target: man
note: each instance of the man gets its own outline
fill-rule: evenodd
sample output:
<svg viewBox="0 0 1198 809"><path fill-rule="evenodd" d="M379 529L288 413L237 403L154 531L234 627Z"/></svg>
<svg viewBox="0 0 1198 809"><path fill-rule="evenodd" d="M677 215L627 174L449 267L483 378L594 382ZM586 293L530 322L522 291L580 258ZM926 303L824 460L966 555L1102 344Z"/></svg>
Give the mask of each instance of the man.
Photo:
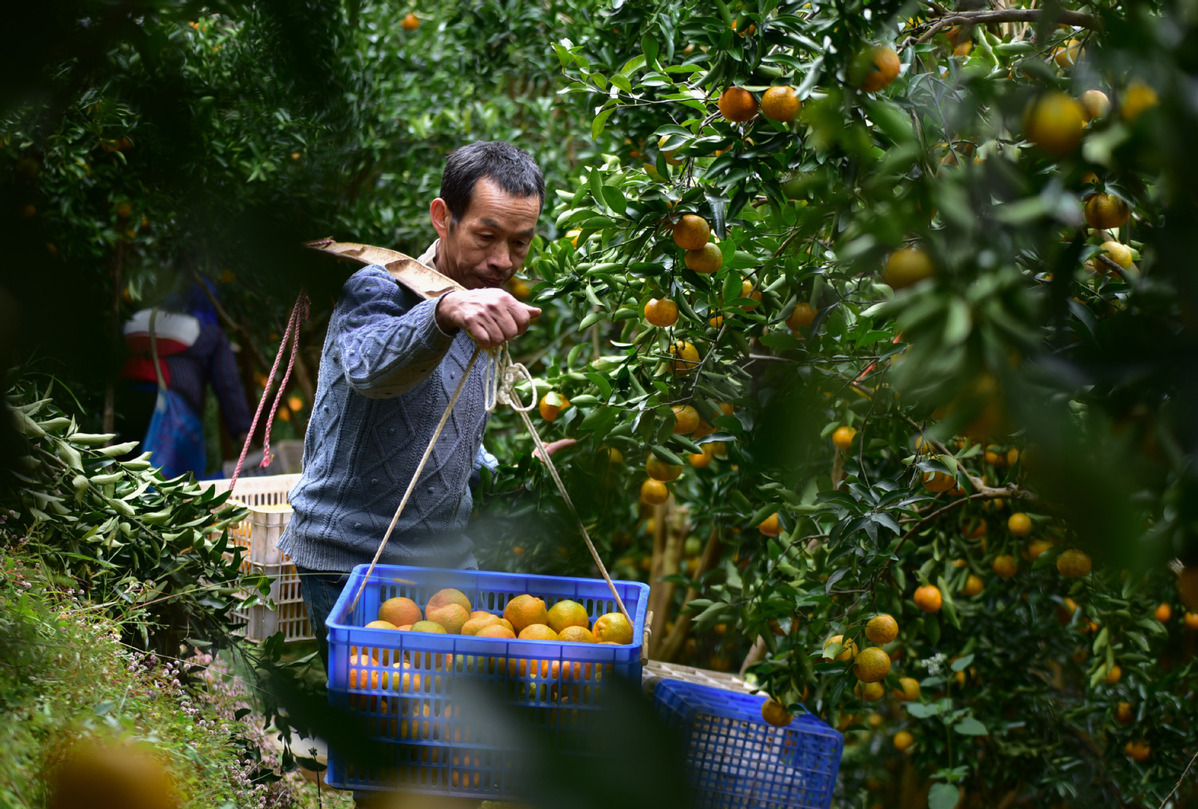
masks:
<svg viewBox="0 0 1198 809"><path fill-rule="evenodd" d="M452 152L444 170L440 196L430 204L430 219L439 239L418 259L466 287L426 302L396 282L385 269L374 264L355 273L346 283L332 315L322 354L317 391L305 440L303 476L289 495L294 514L278 545L296 564L311 625L327 664L325 620L353 567L371 561L476 345L489 349L522 334L540 310L520 302L501 288L527 258L544 198L544 179L530 155L503 142L479 142ZM476 568L471 542L463 532L473 504L470 483L484 456L482 441L486 422L484 361L478 360L380 559L384 563L439 567Z"/></svg>

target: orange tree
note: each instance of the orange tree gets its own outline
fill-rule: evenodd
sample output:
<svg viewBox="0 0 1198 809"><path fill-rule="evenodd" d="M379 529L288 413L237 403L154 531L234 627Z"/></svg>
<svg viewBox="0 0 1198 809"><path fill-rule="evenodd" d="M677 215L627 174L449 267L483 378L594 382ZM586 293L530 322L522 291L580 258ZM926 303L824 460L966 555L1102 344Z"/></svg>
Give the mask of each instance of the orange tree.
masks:
<svg viewBox="0 0 1198 809"><path fill-rule="evenodd" d="M802 702L847 733L841 786L850 805L1138 805L1162 801L1179 780L1195 746L1193 630L1178 617L1198 604L1175 586L1175 557L1195 561L1194 286L1187 246L1194 223L1194 158L1185 145L1195 117L1185 90L1192 78L1193 21L1179 2L1007 3L998 11L909 2L717 2L623 5L586 35L555 46L569 86L593 105L594 157L563 193L554 224L568 235L546 247L533 300L566 302L577 329L562 328L540 357L544 387L569 401L543 432L577 438L573 474L596 484L580 502L583 520L605 529L618 572L642 555L657 594L652 656L726 666L748 653L749 671L790 711Z"/></svg>

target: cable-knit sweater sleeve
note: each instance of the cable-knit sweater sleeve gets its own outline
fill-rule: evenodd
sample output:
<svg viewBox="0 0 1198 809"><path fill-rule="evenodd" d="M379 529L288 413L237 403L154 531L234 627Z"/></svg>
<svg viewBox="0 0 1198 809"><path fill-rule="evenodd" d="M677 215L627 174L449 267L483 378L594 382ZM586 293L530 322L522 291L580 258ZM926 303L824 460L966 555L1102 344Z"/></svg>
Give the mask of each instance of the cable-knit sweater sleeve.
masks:
<svg viewBox="0 0 1198 809"><path fill-rule="evenodd" d="M443 359L454 337L442 331L434 318L439 299L421 300L397 283L384 268L372 265L357 272L348 279L343 289L336 313L330 324L346 380L352 389L369 398L390 398L409 391L426 379Z"/></svg>

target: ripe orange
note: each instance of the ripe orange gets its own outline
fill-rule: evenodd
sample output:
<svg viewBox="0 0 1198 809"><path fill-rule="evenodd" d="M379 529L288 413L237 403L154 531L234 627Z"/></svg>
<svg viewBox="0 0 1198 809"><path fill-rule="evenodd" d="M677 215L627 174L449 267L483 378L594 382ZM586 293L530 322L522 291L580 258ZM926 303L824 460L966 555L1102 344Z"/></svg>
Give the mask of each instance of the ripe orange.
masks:
<svg viewBox="0 0 1198 809"><path fill-rule="evenodd" d="M858 650L857 646L854 641L850 639L846 640L843 635L839 634L830 637L824 644L825 653L829 646L836 644L842 644L841 651L837 653L833 659L843 662L850 661L856 657Z"/></svg>
<svg viewBox="0 0 1198 809"><path fill-rule="evenodd" d="M758 529L761 534L771 537L776 537L780 535L782 531L782 527L780 523L778 513L776 512L769 516L758 525Z"/></svg>
<svg viewBox="0 0 1198 809"><path fill-rule="evenodd" d="M375 628L390 629L394 630L399 628L400 625L398 625L386 620L376 620L365 624L365 628Z"/></svg>
<svg viewBox="0 0 1198 809"><path fill-rule="evenodd" d="M674 406L672 410L675 422L673 430L673 434L680 434L687 435L693 433L700 423L700 417L696 409L690 405L682 405L680 406Z"/></svg>
<svg viewBox="0 0 1198 809"><path fill-rule="evenodd" d="M683 466L666 463L651 453L647 458L645 467L649 477L655 480L665 482L673 481L679 477L683 470Z"/></svg>
<svg viewBox="0 0 1198 809"><path fill-rule="evenodd" d="M727 121L737 123L749 121L758 113L758 103L752 93L740 86L729 86L721 95L718 102L718 107L721 114Z"/></svg>
<svg viewBox="0 0 1198 809"><path fill-rule="evenodd" d="M468 616L472 609L471 604L467 596L460 590L453 588L445 588L436 592L429 600L426 606L425 613L427 617L428 610L451 603L455 603L463 607Z"/></svg>
<svg viewBox="0 0 1198 809"><path fill-rule="evenodd" d="M853 669L854 674L862 683L879 683L884 679L891 669L891 661L889 655L879 647L875 646L864 649L854 658Z"/></svg>
<svg viewBox="0 0 1198 809"><path fill-rule="evenodd" d="M1058 67L1065 68L1074 66L1084 54L1084 50L1081 42L1075 39L1069 39L1061 46L1054 49L1053 54L1053 58Z"/></svg>
<svg viewBox="0 0 1198 809"><path fill-rule="evenodd" d="M1102 243L1101 247L1103 254L1121 268L1126 269L1130 268L1134 262L1132 252L1130 248L1115 240L1109 240ZM1090 262L1090 268L1099 273L1107 273L1110 269L1110 265L1101 260L1100 256L1096 255Z"/></svg>
<svg viewBox="0 0 1198 809"><path fill-rule="evenodd" d="M646 304L643 311L645 318L651 325L664 328L672 326L678 321L678 305L669 299L652 298Z"/></svg>
<svg viewBox="0 0 1198 809"><path fill-rule="evenodd" d="M476 634L477 637L492 637L510 639L514 639L517 637L514 631L510 628L502 624L496 623L485 627L479 630Z"/></svg>
<svg viewBox="0 0 1198 809"><path fill-rule="evenodd" d="M969 597L978 595L984 590L984 581L978 576L972 573L968 575L966 582L962 586L959 592L963 595Z"/></svg>
<svg viewBox="0 0 1198 809"><path fill-rule="evenodd" d="M1068 549L1057 558L1056 563L1059 572L1065 577L1074 578L1083 577L1089 573L1092 565L1090 557L1083 551L1076 549Z"/></svg>
<svg viewBox="0 0 1198 809"><path fill-rule="evenodd" d="M870 618L865 629L866 636L871 642L881 645L889 644L898 636L899 628L896 620L890 614L879 614Z"/></svg>
<svg viewBox="0 0 1198 809"><path fill-rule="evenodd" d="M696 347L687 341L678 340L671 343L669 347L669 354L674 358L669 361L669 371L675 375L684 375L692 372L699 367L700 357Z"/></svg>
<svg viewBox="0 0 1198 809"><path fill-rule="evenodd" d="M543 599L527 594L522 594L508 601L504 609L503 617L509 622L516 633L533 624L548 624L548 613Z"/></svg>
<svg viewBox="0 0 1198 809"><path fill-rule="evenodd" d="M710 226L702 217L692 214L685 214L672 226L672 237L676 245L686 250L699 250L707 244L710 236Z"/></svg>
<svg viewBox="0 0 1198 809"><path fill-rule="evenodd" d="M925 612L932 613L939 612L942 605L942 596L938 588L933 585L925 585L916 589L913 596L914 602L919 609Z"/></svg>
<svg viewBox="0 0 1198 809"><path fill-rule="evenodd" d="M1186 631L1198 631L1198 613L1186 611L1183 620Z"/></svg>
<svg viewBox="0 0 1198 809"><path fill-rule="evenodd" d="M590 623L586 608L581 604L571 599L563 599L547 610L549 627L559 634L567 627L574 627L589 628Z"/></svg>
<svg viewBox="0 0 1198 809"><path fill-rule="evenodd" d="M445 603L438 605L430 605L426 612L427 620L440 624L448 634L459 634L465 623L470 620L470 611L458 603Z"/></svg>
<svg viewBox="0 0 1198 809"><path fill-rule="evenodd" d="M1125 122L1132 123L1146 110L1156 106L1159 102L1156 90L1136 80L1130 84L1122 95L1120 109L1121 115Z"/></svg>
<svg viewBox="0 0 1198 809"><path fill-rule="evenodd" d="M686 267L697 273L704 274L712 274L719 270L722 265L722 253L718 245L712 242L708 242L698 249L688 249L684 256L684 262Z"/></svg>
<svg viewBox="0 0 1198 809"><path fill-rule="evenodd" d="M1052 548L1052 543L1046 539L1036 539L1029 543L1023 552L1024 557L1030 561L1034 561L1045 552Z"/></svg>
<svg viewBox="0 0 1198 809"><path fill-rule="evenodd" d="M1130 219L1130 209L1127 203L1120 198L1110 194L1098 193L1088 197L1085 202L1084 210L1086 223L1094 229L1109 229L1121 227Z"/></svg>
<svg viewBox="0 0 1198 809"><path fill-rule="evenodd" d="M409 625L421 620L423 616L419 607L414 601L405 597L393 597L383 602L378 611L378 619L387 621L396 626Z"/></svg>
<svg viewBox="0 0 1198 809"><path fill-rule="evenodd" d="M897 54L892 48L878 45L861 53L854 62L852 71L856 86L868 93L877 92L889 86L899 74L902 65Z"/></svg>
<svg viewBox="0 0 1198 809"><path fill-rule="evenodd" d="M885 686L880 682L867 682L859 681L854 689L854 693L865 702L875 702L881 699L885 694Z"/></svg>
<svg viewBox="0 0 1198 809"><path fill-rule="evenodd" d="M793 121L797 115L801 105L794 87L790 86L775 86L770 88L762 95L761 106L762 115L774 121L787 122Z"/></svg>
<svg viewBox="0 0 1198 809"><path fill-rule="evenodd" d="M903 677L899 679L899 688L894 689L892 695L896 701L903 702L919 700L921 692L920 684L916 679L909 677Z"/></svg>
<svg viewBox="0 0 1198 809"><path fill-rule="evenodd" d="M1079 98L1083 111L1087 120L1091 120L1104 117L1109 111L1110 105L1110 101L1107 95L1100 90L1092 89L1083 92Z"/></svg>
<svg viewBox="0 0 1198 809"><path fill-rule="evenodd" d="M740 297L760 302L762 296L760 292L756 290L751 280L747 279L743 279ZM751 304L744 304L740 307L745 311L751 311L757 307L760 303L753 303Z"/></svg>
<svg viewBox="0 0 1198 809"><path fill-rule="evenodd" d="M1171 605L1167 603L1162 603L1154 610L1154 616L1156 620L1162 623L1166 623L1171 619L1172 613Z"/></svg>
<svg viewBox="0 0 1198 809"><path fill-rule="evenodd" d="M539 405L539 413L545 421L553 422L561 412L570 406L568 399L562 394L551 391L542 396Z"/></svg>
<svg viewBox="0 0 1198 809"><path fill-rule="evenodd" d="M1002 578L1006 579L1014 577L1018 571L1018 563L1012 555L999 555L992 561L992 568L996 575Z"/></svg>
<svg viewBox="0 0 1198 809"><path fill-rule="evenodd" d="M401 26L403 30L411 32L417 29L420 24L419 18L413 13L408 13L401 22Z"/></svg>
<svg viewBox="0 0 1198 809"><path fill-rule="evenodd" d="M652 478L648 478L642 483L640 491L640 502L647 505L659 505L667 501L669 494L669 490L665 483Z"/></svg>
<svg viewBox="0 0 1198 809"><path fill-rule="evenodd" d="M921 247L909 246L891 252L884 265L881 278L884 283L896 290L911 286L932 276L934 272L934 267L929 256Z"/></svg>
<svg viewBox="0 0 1198 809"><path fill-rule="evenodd" d="M851 446L857 432L855 428L850 427L846 425L842 425L835 430L832 435L832 440L837 449L843 451L847 451Z"/></svg>
<svg viewBox="0 0 1198 809"><path fill-rule="evenodd" d="M474 615L460 627L460 633L467 636L476 635L482 630L489 626L502 625L501 620L498 616L488 613L481 615Z"/></svg>
<svg viewBox="0 0 1198 809"><path fill-rule="evenodd" d="M1023 123L1025 137L1052 156L1061 158L1071 153L1079 145L1084 132L1085 118L1082 105L1066 94L1058 91L1050 91L1033 100L1024 112Z"/></svg>
<svg viewBox="0 0 1198 809"><path fill-rule="evenodd" d="M764 721L771 725L779 727L784 727L790 724L793 719L793 715L789 712L779 703L771 698L762 703L761 710L761 714Z"/></svg>
<svg viewBox="0 0 1198 809"><path fill-rule="evenodd" d="M707 467L711 462L714 454L707 451L707 445L704 445L704 452L696 453L690 453L688 459L692 467L699 469Z"/></svg>
<svg viewBox="0 0 1198 809"><path fill-rule="evenodd" d="M574 625L572 626L567 626L558 632L560 641L570 642L597 643L592 632L587 628L582 626Z"/></svg>
<svg viewBox="0 0 1198 809"><path fill-rule="evenodd" d="M1139 763L1146 761L1151 756L1151 748L1146 740L1142 739L1134 742L1127 742L1124 749L1126 754L1135 761Z"/></svg>
<svg viewBox="0 0 1198 809"><path fill-rule="evenodd" d="M1106 668L1106 673L1104 677L1104 683L1108 685L1116 685L1121 679L1121 667L1116 664Z"/></svg>
<svg viewBox="0 0 1198 809"><path fill-rule="evenodd" d="M1132 723L1135 719L1135 712L1130 702L1119 702L1115 709L1114 718L1119 724L1128 725Z"/></svg>
<svg viewBox="0 0 1198 809"><path fill-rule="evenodd" d="M1008 519L1008 528L1013 535L1017 537L1025 537L1030 534L1032 527L1032 522L1030 518L1026 513L1020 512L1014 512Z"/></svg>
<svg viewBox="0 0 1198 809"><path fill-rule="evenodd" d="M816 316L816 310L808 303L804 301L800 301L795 305L794 309L786 321L786 325L792 330L797 330L800 328L810 328Z"/></svg>
<svg viewBox="0 0 1198 809"><path fill-rule="evenodd" d="M426 619L415 623L411 626L410 631L415 632L431 633L436 634L448 634L445 628L439 623Z"/></svg>
<svg viewBox="0 0 1198 809"><path fill-rule="evenodd" d="M954 488L957 484L955 477L947 473L938 471L924 473L923 484L929 491L936 493L944 492Z"/></svg>
<svg viewBox="0 0 1198 809"><path fill-rule="evenodd" d="M909 731L903 730L896 733L893 738L893 743L896 749L900 752L904 752L910 748L914 743L914 737Z"/></svg>
<svg viewBox="0 0 1198 809"><path fill-rule="evenodd" d="M621 612L611 612L603 615L595 620L592 632L596 639L600 643L630 644L633 640L633 628L628 619Z"/></svg>
<svg viewBox="0 0 1198 809"><path fill-rule="evenodd" d="M526 626L520 630L517 636L519 639L526 640L530 639L555 641L559 640L558 634L551 628L547 625L542 623L534 623Z"/></svg>

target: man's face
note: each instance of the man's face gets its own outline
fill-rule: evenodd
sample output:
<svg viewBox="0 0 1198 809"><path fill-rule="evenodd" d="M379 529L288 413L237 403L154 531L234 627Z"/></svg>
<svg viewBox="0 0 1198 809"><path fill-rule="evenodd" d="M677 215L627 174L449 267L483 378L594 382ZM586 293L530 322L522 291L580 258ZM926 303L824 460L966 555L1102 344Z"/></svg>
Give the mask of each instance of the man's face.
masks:
<svg viewBox="0 0 1198 809"><path fill-rule="evenodd" d="M480 178L475 184L469 208L459 222L453 223L448 207L441 198L434 200L430 210L432 222L441 240L436 260L438 270L469 289L500 287L518 271L526 259L540 212L540 200L537 196L519 197L508 194L489 178Z"/></svg>

